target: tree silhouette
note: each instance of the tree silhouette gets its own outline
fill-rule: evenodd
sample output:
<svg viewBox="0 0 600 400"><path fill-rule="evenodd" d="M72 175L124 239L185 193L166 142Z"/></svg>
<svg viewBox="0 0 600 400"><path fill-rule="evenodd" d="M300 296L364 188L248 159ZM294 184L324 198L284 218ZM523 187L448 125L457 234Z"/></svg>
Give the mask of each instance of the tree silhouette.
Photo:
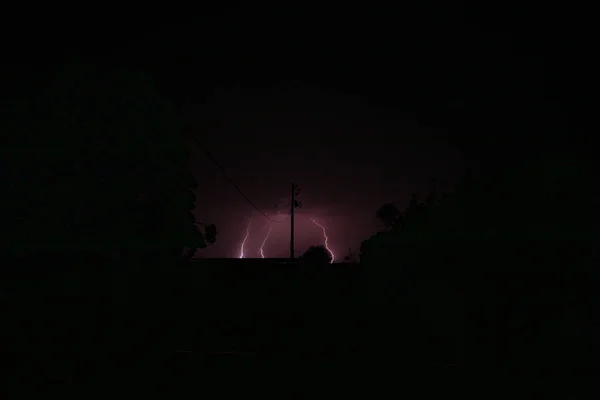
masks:
<svg viewBox="0 0 600 400"><path fill-rule="evenodd" d="M478 329L503 350L489 357L505 357L511 347L515 349L513 355L531 353L531 349L515 340L523 337L517 326L552 324L553 314L561 301L567 301L573 313L591 314L590 308L599 306L587 281L597 281L597 272L590 266L599 260L600 224L600 196L592 183L595 172L591 161L568 159L562 162L551 160L544 164L507 166L504 170L468 175L457 184L451 192L438 195L433 193L420 203L415 195L399 218L402 223L376 233L361 244L360 260L368 272L369 294L376 303L402 308L407 314L418 303L419 320L426 320L443 334L462 335L456 321L460 320L460 305L465 282L473 282L478 311L485 317ZM384 204L376 214L384 221L394 221L396 213ZM552 357L541 350L533 358ZM583 298L589 293L588 301L574 300ZM564 279L570 281L565 291ZM570 345L564 341L560 344L566 348ZM547 338L558 343L560 338Z"/></svg>
<svg viewBox="0 0 600 400"><path fill-rule="evenodd" d="M303 261L312 264L324 265L330 263L331 263L332 259L331 255L323 245L317 246L312 246L308 248L305 252L300 258Z"/></svg>
<svg viewBox="0 0 600 400"><path fill-rule="evenodd" d="M36 133L35 140L18 144L20 155L31 154L30 164L20 177L18 186L11 191L15 206L13 247L26 251L44 248L53 251L84 251L107 252L135 258L179 259L185 247L188 255L216 240L216 228L211 225L204 226L203 232L197 228L192 211L195 205L195 190L198 186L188 167L188 152L181 119L173 102L159 94L150 75L140 71L123 68L94 67L84 63L72 63L56 67L48 80L33 96L31 122L20 128Z"/></svg>
<svg viewBox="0 0 600 400"><path fill-rule="evenodd" d="M398 226L401 222L401 213L393 203L388 203L383 205L378 209L376 213L376 217L382 222L384 226L387 230L391 230Z"/></svg>

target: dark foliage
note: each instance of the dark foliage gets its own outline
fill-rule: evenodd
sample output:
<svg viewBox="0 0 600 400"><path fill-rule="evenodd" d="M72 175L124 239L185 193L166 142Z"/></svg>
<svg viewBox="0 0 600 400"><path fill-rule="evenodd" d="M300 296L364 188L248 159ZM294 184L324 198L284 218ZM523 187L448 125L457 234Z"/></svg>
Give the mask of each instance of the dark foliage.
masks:
<svg viewBox="0 0 600 400"><path fill-rule="evenodd" d="M318 246L313 246L309 247L306 251L300 258L304 262L311 264L320 265L324 265L328 264L333 260L330 254L327 250L322 244Z"/></svg>
<svg viewBox="0 0 600 400"><path fill-rule="evenodd" d="M18 173L7 182L7 215L4 226L12 239L3 243L12 252L83 252L112 254L118 257L142 259L154 258L176 260L187 248L187 257L216 240L216 227L208 225L206 235L197 229L192 211L195 205L194 189L198 186L188 169L188 154L178 111L172 103L156 91L151 77L143 72L119 68L94 67L80 63L58 66L51 71L30 98L21 99L11 122L12 140L4 150L9 167Z"/></svg>
<svg viewBox="0 0 600 400"><path fill-rule="evenodd" d="M472 332L477 333L480 361L527 365L542 368L549 363L572 363L579 353L588 363L592 354L600 355L597 347L592 346L591 338L600 334L593 320L598 311L598 302L592 299L589 283L598 281L598 275L593 266L599 263L600 233L600 196L589 185L595 172L585 160L541 160L538 165L516 165L499 173L465 177L452 192L439 195L432 193L423 203L414 196L405 212L399 213L388 203L376 212L386 228L362 243L360 257L369 277L369 300L380 307L386 305L400 308L404 326L414 324L439 337L452 337L451 343L462 349L467 320L463 318L466 312L465 293L468 286L472 294L469 309ZM576 335L585 335L586 351L576 350ZM386 328L396 333L393 321ZM418 320L409 320L417 309ZM552 352L545 345L552 342Z"/></svg>

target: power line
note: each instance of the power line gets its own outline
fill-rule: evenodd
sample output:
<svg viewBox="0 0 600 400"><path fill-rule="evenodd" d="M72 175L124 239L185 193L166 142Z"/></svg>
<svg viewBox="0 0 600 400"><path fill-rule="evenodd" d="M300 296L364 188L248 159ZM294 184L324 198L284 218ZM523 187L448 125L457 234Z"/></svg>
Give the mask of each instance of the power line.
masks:
<svg viewBox="0 0 600 400"><path fill-rule="evenodd" d="M233 180L226 172L224 169L212 155L205 146L201 143L199 139L194 138L195 141L205 153L210 160L212 161L228 180L232 185L251 206L263 216L272 222L277 223L283 223L288 218L290 214L285 218L281 221L277 221L273 219L266 214L261 210L250 200Z"/></svg>

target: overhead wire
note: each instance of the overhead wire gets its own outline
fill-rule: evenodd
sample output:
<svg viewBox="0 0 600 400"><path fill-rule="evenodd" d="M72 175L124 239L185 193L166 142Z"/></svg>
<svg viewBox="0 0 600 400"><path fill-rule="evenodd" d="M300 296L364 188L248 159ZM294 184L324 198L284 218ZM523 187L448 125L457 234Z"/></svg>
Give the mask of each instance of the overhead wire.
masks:
<svg viewBox="0 0 600 400"><path fill-rule="evenodd" d="M204 152L206 155L224 175L230 183L249 204L258 212L264 217L270 221L274 223L281 223L285 222L290 215L291 211L288 214L283 220L279 221L273 219L260 209L255 204L240 188L233 180L229 174L225 170L218 161L214 158L210 152L202 142L198 139L194 137L194 140Z"/></svg>

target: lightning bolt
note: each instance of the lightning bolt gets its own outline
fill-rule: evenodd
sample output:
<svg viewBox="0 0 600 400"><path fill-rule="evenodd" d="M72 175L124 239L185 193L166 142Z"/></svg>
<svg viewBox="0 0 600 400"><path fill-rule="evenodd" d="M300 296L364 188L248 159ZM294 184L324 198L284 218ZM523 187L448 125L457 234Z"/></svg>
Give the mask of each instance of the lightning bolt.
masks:
<svg viewBox="0 0 600 400"><path fill-rule="evenodd" d="M265 237L261 245L260 250L261 258L265 258L263 251L263 248L269 237L271 232L272 226L273 225L269 224L269 229L266 236Z"/></svg>
<svg viewBox="0 0 600 400"><path fill-rule="evenodd" d="M322 229L324 238L325 240L325 247L330 254L332 259L330 263L333 263L335 256L331 249L328 246L328 238L326 234L326 230L324 226L320 224L313 219L310 220L314 223L314 224L318 226Z"/></svg>
<svg viewBox="0 0 600 400"><path fill-rule="evenodd" d="M240 249L240 254L239 258L241 259L244 258L244 246L249 236L250 230L250 220L247 225L246 234L241 244Z"/></svg>

